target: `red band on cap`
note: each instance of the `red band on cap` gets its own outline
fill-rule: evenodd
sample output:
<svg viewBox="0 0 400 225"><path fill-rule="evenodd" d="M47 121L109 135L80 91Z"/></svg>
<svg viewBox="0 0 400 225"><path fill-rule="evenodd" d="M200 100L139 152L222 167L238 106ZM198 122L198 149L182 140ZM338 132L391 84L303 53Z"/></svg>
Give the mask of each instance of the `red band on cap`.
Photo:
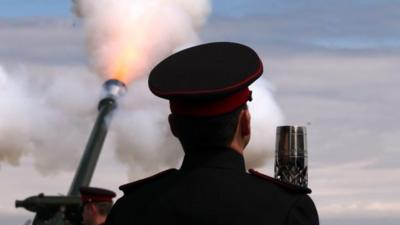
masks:
<svg viewBox="0 0 400 225"><path fill-rule="evenodd" d="M243 89L243 90L225 97L210 101L201 101L203 102L192 100L194 101L180 100L182 101L176 100L170 100L170 106L171 112L178 115L199 117L204 116L214 116L226 113L232 111L236 108L243 104L247 101L251 99L251 91L247 88Z"/></svg>
<svg viewBox="0 0 400 225"><path fill-rule="evenodd" d="M83 195L81 196L81 200L83 203L92 202L112 202L112 197L108 196L92 196Z"/></svg>

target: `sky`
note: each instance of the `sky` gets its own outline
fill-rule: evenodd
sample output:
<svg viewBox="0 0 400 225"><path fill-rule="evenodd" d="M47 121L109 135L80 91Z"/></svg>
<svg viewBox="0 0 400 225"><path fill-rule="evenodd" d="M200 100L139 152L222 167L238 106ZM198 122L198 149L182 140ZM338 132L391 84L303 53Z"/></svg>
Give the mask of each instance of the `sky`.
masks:
<svg viewBox="0 0 400 225"><path fill-rule="evenodd" d="M271 91L285 118L285 124L307 125L310 169L309 180L313 191L311 195L317 206L322 224L330 225L339 224L382 224L386 225L397 224L400 219L400 169L398 161L400 154L398 139L400 135L398 116L400 112L399 72L400 46L400 0L328 0L324 1L310 0L285 1L271 0L213 0L212 11L207 22L199 34L202 42L219 41L234 41L246 44L256 49L263 60L265 68L264 79L269 82ZM102 80L87 68L88 57L85 51L84 32L77 19L70 12L71 3L67 1L33 0L0 0L0 64L5 74L11 74L12 80L30 90L29 82L38 82L41 89L30 92L35 104L23 106L30 115L21 115L22 120L29 120L31 116L55 125L46 132L55 132L59 129L71 129L71 136L53 150L68 151L61 144L75 142L85 144L86 137L74 134L88 134L94 119L93 106L87 106L87 102L96 102ZM0 158L0 189L4 194L0 202L0 224L22 224L34 214L14 208L14 199L22 199L43 192L47 194L65 194L79 158L79 151L71 151L71 155L61 160L54 153L54 158L43 155L39 157L33 153L15 153L18 160L5 160ZM118 153L108 151L114 143L106 142L92 184L116 190L119 185L137 177L126 163L118 157ZM44 99L67 112L76 113L84 118L85 123L65 124L47 110L37 110ZM130 117L122 112L112 125L116 128ZM14 104L13 99L8 101L0 94L1 111L6 112L7 103ZM271 175L273 162L269 160L260 170ZM35 132L37 128L17 134L23 141L27 132ZM3 130L2 136L12 135ZM16 121L17 125L25 126L23 122ZM110 137L118 135L110 131ZM75 93L86 93L84 97ZM57 102L61 97L63 104ZM149 173L143 172L142 177Z"/></svg>

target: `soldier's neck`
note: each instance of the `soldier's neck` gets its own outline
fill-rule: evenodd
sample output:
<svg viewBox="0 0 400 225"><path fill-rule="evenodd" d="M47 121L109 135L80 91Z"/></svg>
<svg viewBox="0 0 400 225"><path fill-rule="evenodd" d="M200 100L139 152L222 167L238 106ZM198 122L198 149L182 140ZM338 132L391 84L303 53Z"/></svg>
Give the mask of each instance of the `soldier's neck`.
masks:
<svg viewBox="0 0 400 225"><path fill-rule="evenodd" d="M239 154L243 154L244 148L243 144L240 143L236 141L233 141L229 147L230 148L234 151L238 152Z"/></svg>

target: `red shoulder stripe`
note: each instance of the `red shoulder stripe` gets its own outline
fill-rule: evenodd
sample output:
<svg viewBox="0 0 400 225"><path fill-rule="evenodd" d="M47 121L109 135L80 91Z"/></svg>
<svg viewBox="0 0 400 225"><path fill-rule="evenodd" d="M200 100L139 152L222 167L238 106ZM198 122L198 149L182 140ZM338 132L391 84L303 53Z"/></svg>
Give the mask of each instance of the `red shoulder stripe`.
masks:
<svg viewBox="0 0 400 225"><path fill-rule="evenodd" d="M139 186L150 181L152 181L156 179L160 178L174 171L177 171L177 169L172 168L158 173L149 177L142 179L126 184L119 187L119 189L125 193L131 189Z"/></svg>

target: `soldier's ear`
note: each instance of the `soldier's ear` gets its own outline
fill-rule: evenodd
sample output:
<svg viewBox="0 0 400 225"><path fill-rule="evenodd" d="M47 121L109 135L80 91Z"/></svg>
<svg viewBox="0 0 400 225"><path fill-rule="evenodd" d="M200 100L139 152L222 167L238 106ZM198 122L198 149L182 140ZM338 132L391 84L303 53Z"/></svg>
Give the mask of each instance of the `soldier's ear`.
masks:
<svg viewBox="0 0 400 225"><path fill-rule="evenodd" d="M241 134L244 136L246 136L250 135L251 129L250 123L251 119L250 113L248 109L244 109L241 114L239 119L240 119L241 130Z"/></svg>
<svg viewBox="0 0 400 225"><path fill-rule="evenodd" d="M171 113L168 117L168 119L170 127L172 134L176 137L178 137L175 125L174 117Z"/></svg>
<svg viewBox="0 0 400 225"><path fill-rule="evenodd" d="M92 203L89 203L85 205L87 212L91 215L95 214L97 210L96 206L91 202Z"/></svg>

